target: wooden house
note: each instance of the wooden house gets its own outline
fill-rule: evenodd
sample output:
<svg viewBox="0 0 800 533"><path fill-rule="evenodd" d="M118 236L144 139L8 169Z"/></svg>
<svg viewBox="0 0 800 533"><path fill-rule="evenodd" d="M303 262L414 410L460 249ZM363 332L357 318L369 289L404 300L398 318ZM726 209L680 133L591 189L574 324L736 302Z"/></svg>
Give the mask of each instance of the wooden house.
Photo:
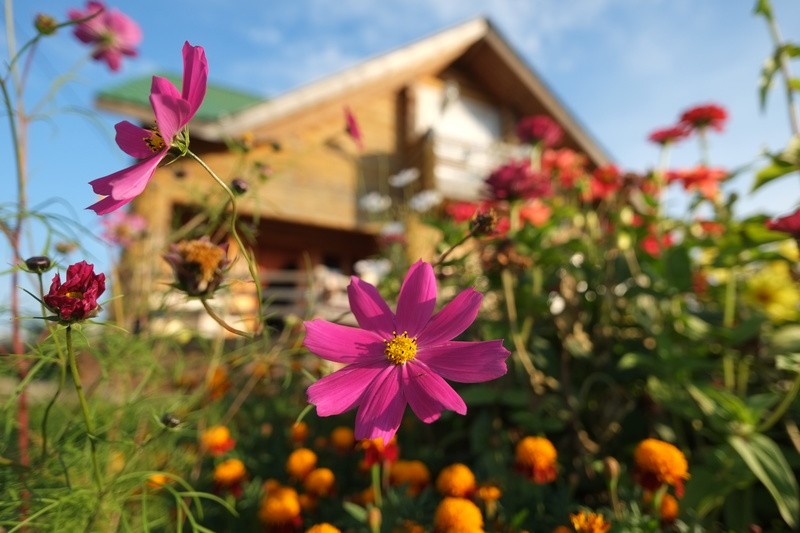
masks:
<svg viewBox="0 0 800 533"><path fill-rule="evenodd" d="M224 181L244 177L251 189L240 197L239 213L257 228L254 243L258 265L269 287L288 281L291 290L302 284L303 275L285 276L286 272L303 273L308 265L320 265L349 276L355 261L375 253L378 228L358 200L370 191L385 191L386 178L404 169L418 169L421 178L413 185L418 189L435 189L448 199L477 199L483 179L513 147L515 125L524 115L547 114L561 125L565 133L561 145L582 152L596 167L609 161L603 150L489 21L483 18L471 20L281 95L266 100L211 85L203 107L190 125L191 146ZM159 169L144 192L132 204L132 210L148 218L148 251L131 250L131 254L147 255L165 249L177 229L195 214L197 204L224 201L217 184L194 162L186 158ZM99 94L98 107L146 122L152 122L147 79L133 81ZM138 286L126 288L126 293L154 294L159 273L137 273L125 278ZM345 132L345 108L356 118L363 140L362 148ZM275 295L294 310L298 293Z"/></svg>

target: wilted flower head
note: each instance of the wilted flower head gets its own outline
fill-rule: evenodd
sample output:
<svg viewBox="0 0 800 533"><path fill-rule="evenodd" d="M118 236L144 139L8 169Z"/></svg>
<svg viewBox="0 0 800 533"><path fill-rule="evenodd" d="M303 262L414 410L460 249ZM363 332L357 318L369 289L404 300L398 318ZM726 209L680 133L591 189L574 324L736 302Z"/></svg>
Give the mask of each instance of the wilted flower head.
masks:
<svg viewBox="0 0 800 533"><path fill-rule="evenodd" d="M144 234L144 231L147 226L146 220L143 216L136 214L126 213L122 211L116 211L103 218L102 222L105 229L102 237L109 242L124 247L129 246Z"/></svg>
<svg viewBox="0 0 800 533"><path fill-rule="evenodd" d="M434 531L437 533L483 533L483 517L480 510L477 505L468 499L455 497L446 497L439 504L436 509L434 517Z"/></svg>
<svg viewBox="0 0 800 533"><path fill-rule="evenodd" d="M451 340L465 331L477 316L482 295L473 289L466 289L434 316L438 288L431 264L419 261L410 268L400 289L396 313L392 312L375 287L354 276L347 290L351 309L360 327L349 327L322 320L305 321L306 333L304 345L313 353L327 360L349 365L313 383L307 390L309 402L315 405L319 416L330 416L357 408L355 435L357 439L382 438L388 442L398 429L407 405L423 422L430 423L438 419L445 408L465 415L467 405L443 378L459 382L482 382L497 378L506 372L505 361L509 354L500 340L481 342L462 342Z"/></svg>
<svg viewBox="0 0 800 533"><path fill-rule="evenodd" d="M140 44L142 37L141 29L136 22L118 10L114 9L107 9L103 3L98 1L88 1L84 11L77 9L71 9L68 14L72 21L83 20L75 25L74 34L81 42L95 46L91 56L96 60L104 60L112 71L119 71L123 56L135 57L137 53L136 47Z"/></svg>
<svg viewBox="0 0 800 533"><path fill-rule="evenodd" d="M708 104L693 107L683 112L680 117L680 123L691 129L700 130L710 127L718 131L722 131L727 118L727 111L722 107L715 104Z"/></svg>
<svg viewBox="0 0 800 533"><path fill-rule="evenodd" d="M194 240L182 241L170 246L170 251L163 257L171 266L175 276L175 287L191 296L205 297L211 295L219 286L223 279L225 270L230 262L227 256L227 245L221 246L212 243L208 237Z"/></svg>
<svg viewBox="0 0 800 533"><path fill-rule="evenodd" d="M345 131L355 143L359 150L363 150L363 140L361 131L355 116L352 112L348 105L344 107L345 123Z"/></svg>
<svg viewBox="0 0 800 533"><path fill-rule="evenodd" d="M690 476L688 472L688 463L683 453L675 446L667 442L652 438L648 438L639 443L634 452L634 458L635 466L633 475L638 484L647 490L655 491L664 484L673 486L678 497L683 496L684 483Z"/></svg>
<svg viewBox="0 0 800 533"><path fill-rule="evenodd" d="M82 321L97 315L101 308L96 299L105 291L105 277L103 273L95 274L92 265L81 261L68 267L66 275L66 281L62 284L60 276L57 272L53 279L48 293L44 295L43 300L48 309L57 315L60 322L67 324Z"/></svg>
<svg viewBox="0 0 800 533"><path fill-rule="evenodd" d="M397 188L402 188L412 183L418 179L420 175L419 169L411 167L403 170L391 176L387 180L390 186Z"/></svg>
<svg viewBox="0 0 800 533"><path fill-rule="evenodd" d="M648 135L648 139L652 142L663 146L673 144L688 137L691 133L692 130L684 124L678 124L678 125L655 130Z"/></svg>
<svg viewBox="0 0 800 533"><path fill-rule="evenodd" d="M166 78L153 76L150 99L155 119L155 127L143 128L128 121L122 121L115 125L117 145L128 155L140 160L129 167L90 182L94 192L105 197L88 208L101 215L114 211L130 202L144 190L161 162L173 147L179 148L183 154L188 148L188 138L184 134L184 129L199 109L204 99L207 87L208 67L204 50L201 46L192 46L186 41L182 51L184 67L181 92Z"/></svg>
<svg viewBox="0 0 800 533"><path fill-rule="evenodd" d="M515 451L515 462L518 468L529 478L537 484L544 484L549 483L555 480L557 476L557 452L554 446L548 439L541 437L527 436L518 442Z"/></svg>
<svg viewBox="0 0 800 533"><path fill-rule="evenodd" d="M490 197L494 200L512 200L536 198L550 195L551 191L550 181L544 173L532 169L529 159L519 161L512 161L494 170L485 181Z"/></svg>
<svg viewBox="0 0 800 533"><path fill-rule="evenodd" d="M523 118L518 124L516 130L517 136L521 142L533 144L541 143L545 147L552 147L560 141L563 134L562 128L551 118L546 115L536 115Z"/></svg>

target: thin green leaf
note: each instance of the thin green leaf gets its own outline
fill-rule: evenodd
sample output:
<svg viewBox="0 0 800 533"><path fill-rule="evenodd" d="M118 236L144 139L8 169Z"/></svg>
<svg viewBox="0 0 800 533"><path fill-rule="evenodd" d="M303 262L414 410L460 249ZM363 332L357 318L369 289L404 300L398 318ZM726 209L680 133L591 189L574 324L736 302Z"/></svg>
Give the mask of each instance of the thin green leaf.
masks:
<svg viewBox="0 0 800 533"><path fill-rule="evenodd" d="M760 169L755 176L755 182L751 190L752 193L764 185L780 177L797 170L797 165L789 162L778 159L773 159L772 163Z"/></svg>
<svg viewBox="0 0 800 533"><path fill-rule="evenodd" d="M344 501L342 505L346 512L347 512L355 519L360 522L365 523L367 519L368 513L365 508L351 502Z"/></svg>
<svg viewBox="0 0 800 533"><path fill-rule="evenodd" d="M753 473L767 489L772 496L782 517L791 528L797 527L800 516L800 497L797 482L787 461L778 445L765 435L755 433L745 438L738 435L731 435L727 441L741 457Z"/></svg>

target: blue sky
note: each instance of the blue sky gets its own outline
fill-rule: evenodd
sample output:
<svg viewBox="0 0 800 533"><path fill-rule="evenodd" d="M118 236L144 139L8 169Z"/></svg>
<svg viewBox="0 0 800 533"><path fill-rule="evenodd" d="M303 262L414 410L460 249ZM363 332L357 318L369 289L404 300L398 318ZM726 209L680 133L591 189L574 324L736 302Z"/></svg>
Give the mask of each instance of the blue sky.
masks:
<svg viewBox="0 0 800 533"><path fill-rule="evenodd" d="M715 102L727 108L731 117L725 132L711 137L711 163L731 169L753 162L763 148L782 148L790 134L782 91L771 92L766 113L759 112L756 89L762 63L772 50L764 20L752 15L753 2L724 0L391 0L376 2L360 0L278 2L213 0L154 2L111 2L107 5L118 7L139 22L145 34L138 59L126 62L121 73L111 75L103 65L86 61L87 50L66 31L43 42L31 69L30 97L43 95L52 81L79 63L81 67L48 109L91 109L94 93L126 79L164 69L179 71L184 40L206 47L212 82L271 97L476 16L487 16L523 58L535 70L622 168L641 171L655 164L659 151L645 139L654 128L672 124L682 110L695 104ZM57 197L61 203L50 209L80 222L99 235L99 218L84 208L95 200L87 181L125 167L128 161L113 143L113 124L123 118L99 113L90 122L82 113L54 113L31 130L30 189L31 206ZM795 176L771 185L741 204L741 212L785 213L800 202L800 179ZM31 20L38 11L64 18L69 7L84 5L62 0L18 1L14 5L18 42L32 34ZM785 36L800 42L800 1L772 0ZM0 204L13 199L8 130L4 122L0 135L0 156L3 166ZM671 159L676 166L697 163L697 147L692 141L678 148ZM105 266L110 252L91 242L89 260ZM752 175L745 173L730 186L747 191ZM0 261L8 265L6 245L1 247ZM27 252L35 254L40 243L28 243ZM0 49L7 58L5 40Z"/></svg>

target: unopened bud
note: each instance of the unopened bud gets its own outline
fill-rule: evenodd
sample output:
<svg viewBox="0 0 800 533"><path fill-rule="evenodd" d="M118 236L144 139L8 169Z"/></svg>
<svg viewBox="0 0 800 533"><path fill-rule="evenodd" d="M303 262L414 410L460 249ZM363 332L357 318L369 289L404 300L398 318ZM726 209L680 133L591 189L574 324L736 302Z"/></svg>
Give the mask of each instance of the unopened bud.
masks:
<svg viewBox="0 0 800 533"><path fill-rule="evenodd" d="M25 260L25 264L27 268L30 272L37 273L43 273L49 270L52 266L52 262L48 257L44 256L34 256Z"/></svg>
<svg viewBox="0 0 800 533"><path fill-rule="evenodd" d="M613 481L619 478L620 472L620 466L618 461L614 458L609 456L603 460L603 464L604 474L609 481Z"/></svg>
<svg viewBox="0 0 800 533"><path fill-rule="evenodd" d="M55 33L58 27L58 23L56 19L52 16L41 13L36 16L34 23L35 28L40 34L45 35L51 35Z"/></svg>
<svg viewBox="0 0 800 533"><path fill-rule="evenodd" d="M180 419L172 413L168 412L162 415L160 419L161 423L166 427L171 429L177 427L181 423Z"/></svg>
<svg viewBox="0 0 800 533"><path fill-rule="evenodd" d="M238 195L242 195L249 191L249 186L248 182L241 178L234 178L231 183L231 187L234 193Z"/></svg>
<svg viewBox="0 0 800 533"><path fill-rule="evenodd" d="M367 521L371 531L380 531L381 529L382 517L381 510L377 507L372 506L369 509L367 517Z"/></svg>

